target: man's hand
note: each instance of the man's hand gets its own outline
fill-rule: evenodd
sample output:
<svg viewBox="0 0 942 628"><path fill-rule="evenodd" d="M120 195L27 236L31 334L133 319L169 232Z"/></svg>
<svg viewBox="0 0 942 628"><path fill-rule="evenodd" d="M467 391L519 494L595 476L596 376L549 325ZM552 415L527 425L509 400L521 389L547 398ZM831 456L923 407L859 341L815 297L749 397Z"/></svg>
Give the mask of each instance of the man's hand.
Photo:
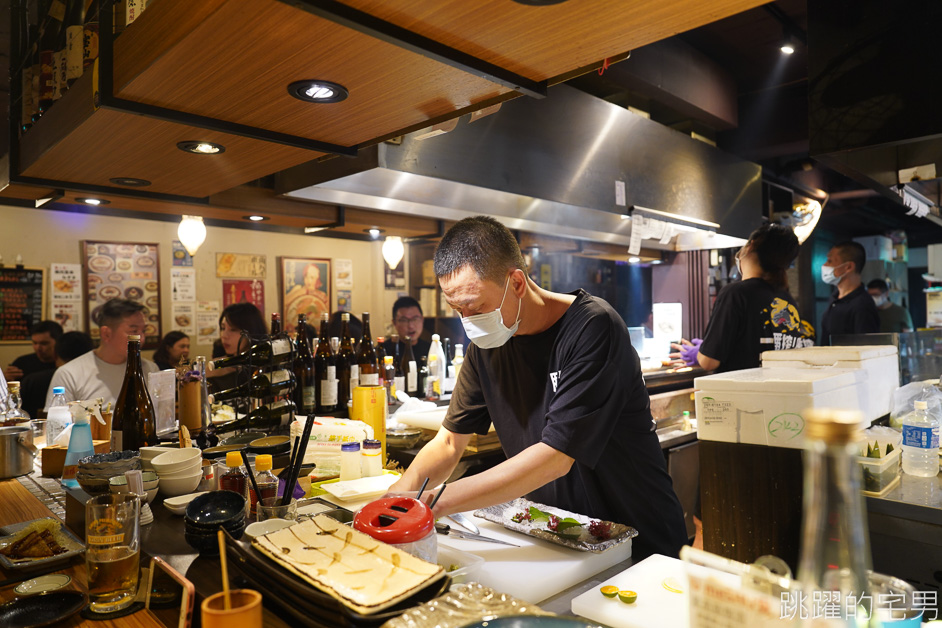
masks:
<svg viewBox="0 0 942 628"><path fill-rule="evenodd" d="M678 351L669 355L670 358L682 362L687 366L698 366L698 355L700 346L704 340L695 337L692 342L685 339L682 339L680 344L672 343L671 348Z"/></svg>
<svg viewBox="0 0 942 628"><path fill-rule="evenodd" d="M7 381L20 381L24 374L21 369L11 364L3 368L3 375Z"/></svg>

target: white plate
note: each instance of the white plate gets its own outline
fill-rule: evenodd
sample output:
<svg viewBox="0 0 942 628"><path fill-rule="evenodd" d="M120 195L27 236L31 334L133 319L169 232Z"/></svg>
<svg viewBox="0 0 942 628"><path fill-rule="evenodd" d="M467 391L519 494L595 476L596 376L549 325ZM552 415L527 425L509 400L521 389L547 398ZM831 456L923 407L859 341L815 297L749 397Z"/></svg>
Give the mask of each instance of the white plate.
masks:
<svg viewBox="0 0 942 628"><path fill-rule="evenodd" d="M386 493L389 487L399 479L399 474L384 474L379 476L375 476L340 482L322 484L321 488L337 499L343 501L356 501L380 496Z"/></svg>
<svg viewBox="0 0 942 628"><path fill-rule="evenodd" d="M206 493L206 491L203 491L165 499L163 502L164 506L172 513L180 516L184 515L187 507L190 502L197 497Z"/></svg>
<svg viewBox="0 0 942 628"><path fill-rule="evenodd" d="M71 577L66 574L51 574L31 579L21 583L13 590L20 595L33 595L59 589L67 585L72 581Z"/></svg>
<svg viewBox="0 0 942 628"><path fill-rule="evenodd" d="M0 564L7 569L30 569L49 565L68 560L72 557L85 552L85 547L79 539L66 527L58 519L54 519L60 526L60 532L66 538L63 547L68 551L54 556L43 558L12 561L7 556L0 554ZM37 519L9 525L0 528L0 548L12 542L10 538L4 538L15 534L24 528L41 519ZM46 519L53 519L52 517L47 517Z"/></svg>

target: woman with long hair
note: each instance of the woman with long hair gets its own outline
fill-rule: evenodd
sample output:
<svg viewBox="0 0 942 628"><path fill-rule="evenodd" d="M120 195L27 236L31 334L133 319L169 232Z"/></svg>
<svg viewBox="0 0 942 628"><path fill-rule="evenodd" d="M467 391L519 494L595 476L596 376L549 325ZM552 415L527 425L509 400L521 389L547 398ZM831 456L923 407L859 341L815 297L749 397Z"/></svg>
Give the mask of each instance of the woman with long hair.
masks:
<svg viewBox="0 0 942 628"><path fill-rule="evenodd" d="M153 360L161 370L171 369L179 365L182 359L188 357L190 346L190 340L188 335L180 331L175 330L168 333L163 337L153 355Z"/></svg>
<svg viewBox="0 0 942 628"><path fill-rule="evenodd" d="M242 302L227 306L222 312L219 319L220 341L226 356L234 356L249 348L253 340L261 339L269 333L263 316L254 304ZM211 392L217 392L231 388L247 380L250 375L238 367L229 367L207 371L208 384Z"/></svg>

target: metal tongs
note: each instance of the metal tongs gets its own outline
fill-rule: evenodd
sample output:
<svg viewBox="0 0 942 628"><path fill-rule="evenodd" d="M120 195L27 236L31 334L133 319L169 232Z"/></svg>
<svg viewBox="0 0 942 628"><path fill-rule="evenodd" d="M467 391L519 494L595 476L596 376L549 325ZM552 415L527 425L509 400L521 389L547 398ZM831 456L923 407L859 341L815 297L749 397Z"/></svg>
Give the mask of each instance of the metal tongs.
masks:
<svg viewBox="0 0 942 628"><path fill-rule="evenodd" d="M521 547L512 543L479 534L475 534L463 531L453 528L446 524L436 522L435 527L437 533L457 538L482 541L487 542L511 546L512 547Z"/></svg>

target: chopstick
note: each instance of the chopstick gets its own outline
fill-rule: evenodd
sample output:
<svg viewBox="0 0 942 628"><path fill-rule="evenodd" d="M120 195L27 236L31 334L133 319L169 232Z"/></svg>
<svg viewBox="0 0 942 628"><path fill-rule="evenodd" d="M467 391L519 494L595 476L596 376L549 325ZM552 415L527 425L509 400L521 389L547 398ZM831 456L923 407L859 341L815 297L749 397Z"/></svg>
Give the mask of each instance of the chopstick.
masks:
<svg viewBox="0 0 942 628"><path fill-rule="evenodd" d="M252 469L245 449L241 449L240 452L245 466L246 472L250 481L252 488L255 492L257 504L261 501L261 495L258 488L256 479Z"/></svg>
<svg viewBox="0 0 942 628"><path fill-rule="evenodd" d="M421 486L415 498L415 499L420 501L421 500L421 496L423 493L429 481L429 477L426 477L425 480Z"/></svg>
<svg viewBox="0 0 942 628"><path fill-rule="evenodd" d="M448 483L443 483L439 491L433 499L429 506L430 509L433 509L439 499L444 491Z"/></svg>
<svg viewBox="0 0 942 628"><path fill-rule="evenodd" d="M287 480L282 498L281 505L287 507L293 494L295 485L298 479L315 418L313 414L307 417L299 444L295 463Z"/></svg>
<svg viewBox="0 0 942 628"><path fill-rule="evenodd" d="M231 610L231 601L227 565L226 548L224 534L223 530L220 528L217 532L217 538L219 547L222 577L222 581L224 594L224 606L225 610Z"/></svg>

